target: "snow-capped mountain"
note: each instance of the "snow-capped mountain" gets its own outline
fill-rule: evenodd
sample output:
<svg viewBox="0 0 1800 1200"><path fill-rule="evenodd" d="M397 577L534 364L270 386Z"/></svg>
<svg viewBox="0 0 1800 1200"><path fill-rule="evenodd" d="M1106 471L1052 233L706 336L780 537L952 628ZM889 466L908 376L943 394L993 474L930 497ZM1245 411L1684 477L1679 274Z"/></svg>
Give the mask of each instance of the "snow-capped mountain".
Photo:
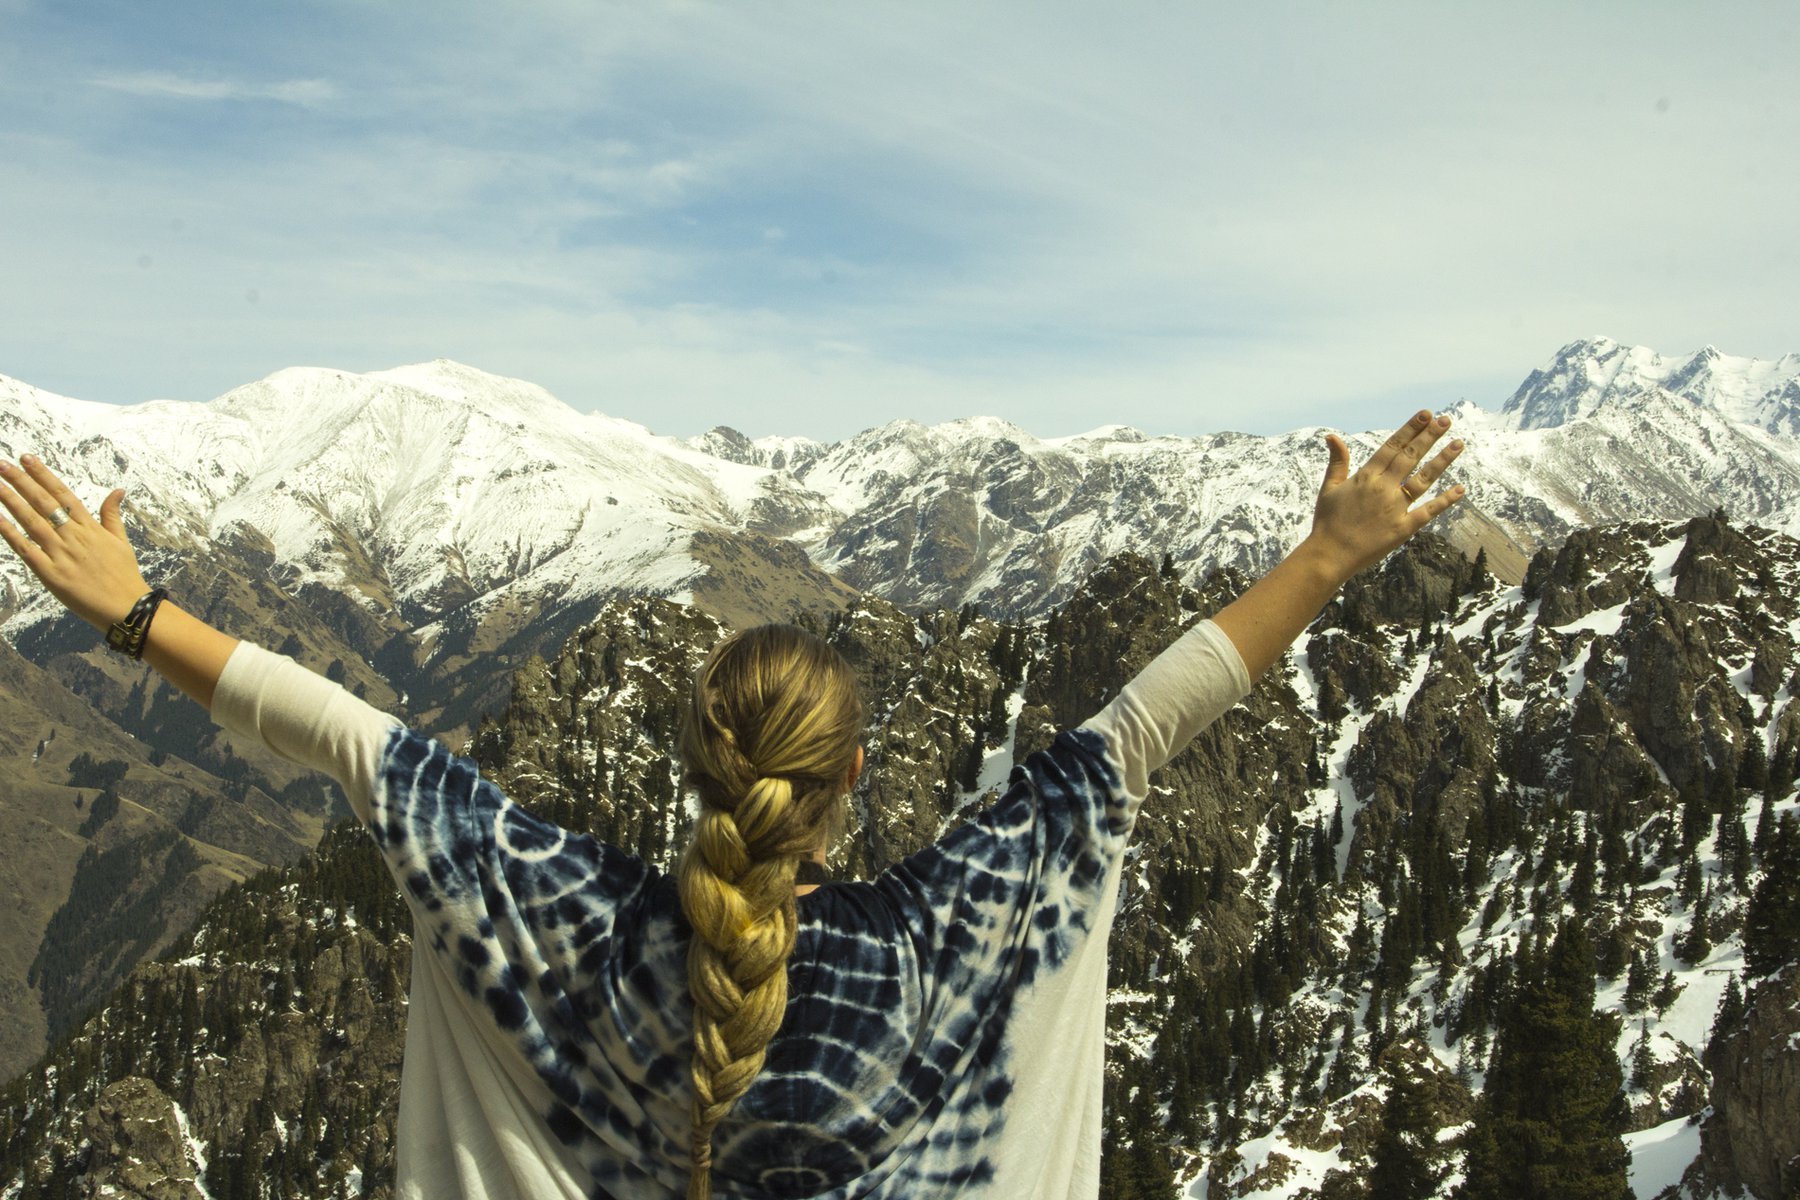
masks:
<svg viewBox="0 0 1800 1200"><path fill-rule="evenodd" d="M84 494L98 497L114 484L127 485L131 505L179 543L201 545L243 526L266 538L289 587L315 580L400 610L427 640L434 620L452 611L555 601L568 605L627 590L665 593L679 589L703 568L687 554L688 539L699 529L761 527L769 511L804 512L812 501L781 472L733 463L613 417L577 413L536 386L440 362L363 375L316 369L288 369L202 405L162 401L124 408L73 401L8 381L0 384L0 446L11 456L34 448ZM39 615L29 603L22 620Z"/></svg>
<svg viewBox="0 0 1800 1200"><path fill-rule="evenodd" d="M123 408L72 400L0 378L0 454L37 450L90 497L126 483L139 517L175 546L249 533L267 540L283 584L322 583L396 617L430 648L450 623L491 642L534 614L589 612L607 597L636 592L695 599L697 583L719 573L718 535L787 539L848 584L914 606L975 603L1016 616L1045 611L1110 554L1127 549L1170 554L1183 570L1264 569L1304 533L1323 461L1320 428L1275 435L1150 436L1118 425L1067 438L1042 438L992 417L927 426L899 420L832 445L795 437L752 439L723 428L684 442L616 417L579 413L538 387L443 361L365 374L290 368L205 404L163 401ZM1800 534L1800 355L1769 363L1705 351L1679 360L1599 339L1570 344L1495 413L1465 402L1455 412L1469 448L1455 470L1470 492L1448 530L1467 549L1482 545L1501 574L1521 571L1525 552L1578 526L1621 519L1674 519L1725 507L1737 518ZM15 630L50 613L33 588L20 588L5 626ZM780 604L804 603L816 580L781 591ZM1361 457L1386 434L1379 431L1350 438ZM765 540L744 589L774 554ZM719 604L761 614L753 597ZM22 584L17 564L4 564L0 578Z"/></svg>
<svg viewBox="0 0 1800 1200"><path fill-rule="evenodd" d="M1642 406L1656 412L1659 400L1678 399L1693 409L1707 410L1735 424L1750 425L1787 437L1800 436L1800 353L1772 361L1726 356L1710 346L1686 357L1664 357L1645 347L1628 347L1606 338L1595 338L1566 346L1549 366L1532 372L1501 410L1511 429L1543 429L1561 426L1610 408Z"/></svg>

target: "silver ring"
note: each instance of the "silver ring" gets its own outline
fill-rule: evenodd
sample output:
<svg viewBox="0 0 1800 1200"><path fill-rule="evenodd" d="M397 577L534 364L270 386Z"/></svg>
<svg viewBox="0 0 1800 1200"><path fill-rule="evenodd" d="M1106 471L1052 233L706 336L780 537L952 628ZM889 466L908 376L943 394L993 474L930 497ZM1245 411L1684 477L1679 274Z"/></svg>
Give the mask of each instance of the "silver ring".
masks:
<svg viewBox="0 0 1800 1200"><path fill-rule="evenodd" d="M71 518L67 509L60 506L48 514L48 520L53 528L59 528L69 522Z"/></svg>

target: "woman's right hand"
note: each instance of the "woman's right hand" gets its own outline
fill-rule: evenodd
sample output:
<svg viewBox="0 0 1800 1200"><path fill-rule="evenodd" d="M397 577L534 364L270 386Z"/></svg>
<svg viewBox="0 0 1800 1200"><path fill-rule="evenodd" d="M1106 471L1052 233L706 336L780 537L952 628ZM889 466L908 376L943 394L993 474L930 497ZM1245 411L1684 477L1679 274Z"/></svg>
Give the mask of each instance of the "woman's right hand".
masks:
<svg viewBox="0 0 1800 1200"><path fill-rule="evenodd" d="M1433 446L1449 429L1450 418L1421 411L1394 433L1353 476L1349 470L1350 458L1347 446L1338 435L1328 435L1329 462L1316 504L1312 529L1306 541L1332 563L1340 582L1382 559L1461 498L1464 489L1455 486L1418 504L1464 448L1460 440L1454 440L1432 458L1425 458Z"/></svg>
<svg viewBox="0 0 1800 1200"><path fill-rule="evenodd" d="M25 454L18 465L0 459L0 501L13 520L0 519L0 535L46 588L73 613L102 630L127 615L137 600L151 589L140 571L124 529L121 507L125 491L117 488L103 501L97 521L67 486L37 458Z"/></svg>
<svg viewBox="0 0 1800 1200"><path fill-rule="evenodd" d="M1463 496L1462 487L1452 487L1418 504L1462 449L1456 441L1427 461L1425 455L1449 427L1449 421L1422 411L1397 430L1353 476L1349 471L1350 455L1342 437L1328 435L1329 461L1316 504L1312 531L1287 557L1213 618L1237 648L1252 680L1274 664L1351 575L1377 562Z"/></svg>

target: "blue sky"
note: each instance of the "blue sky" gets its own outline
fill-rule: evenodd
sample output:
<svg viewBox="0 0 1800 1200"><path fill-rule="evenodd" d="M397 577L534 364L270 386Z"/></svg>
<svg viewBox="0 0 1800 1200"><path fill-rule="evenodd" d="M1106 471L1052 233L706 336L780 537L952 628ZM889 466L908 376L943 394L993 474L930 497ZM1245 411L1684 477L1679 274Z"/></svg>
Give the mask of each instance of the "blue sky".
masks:
<svg viewBox="0 0 1800 1200"><path fill-rule="evenodd" d="M1800 189L1800 8L1790 4L1284 5L1250 14L1164 0L1112 4L64 3L0 0L0 373L70 396L116 402L207 398L291 364L370 370L441 356L542 383L566 401L685 436L715 425L834 438L892 419L998 414L1046 436L1122 421L1154 433L1385 426L1416 406L1468 398L1492 407L1567 340L1599 333L1678 354L1704 346L1765 358L1800 349L1800 236L1790 212Z"/></svg>

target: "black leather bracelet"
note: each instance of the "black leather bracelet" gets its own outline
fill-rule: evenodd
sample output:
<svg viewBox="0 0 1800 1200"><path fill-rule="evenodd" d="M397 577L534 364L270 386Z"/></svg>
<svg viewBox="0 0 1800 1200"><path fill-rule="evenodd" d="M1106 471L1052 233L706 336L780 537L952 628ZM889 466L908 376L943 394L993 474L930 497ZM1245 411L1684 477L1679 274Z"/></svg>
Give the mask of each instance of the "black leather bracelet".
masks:
<svg viewBox="0 0 1800 1200"><path fill-rule="evenodd" d="M110 648L135 660L141 660L151 624L160 605L169 596L165 589L155 588L139 599L125 616L110 626L106 633L106 642Z"/></svg>

